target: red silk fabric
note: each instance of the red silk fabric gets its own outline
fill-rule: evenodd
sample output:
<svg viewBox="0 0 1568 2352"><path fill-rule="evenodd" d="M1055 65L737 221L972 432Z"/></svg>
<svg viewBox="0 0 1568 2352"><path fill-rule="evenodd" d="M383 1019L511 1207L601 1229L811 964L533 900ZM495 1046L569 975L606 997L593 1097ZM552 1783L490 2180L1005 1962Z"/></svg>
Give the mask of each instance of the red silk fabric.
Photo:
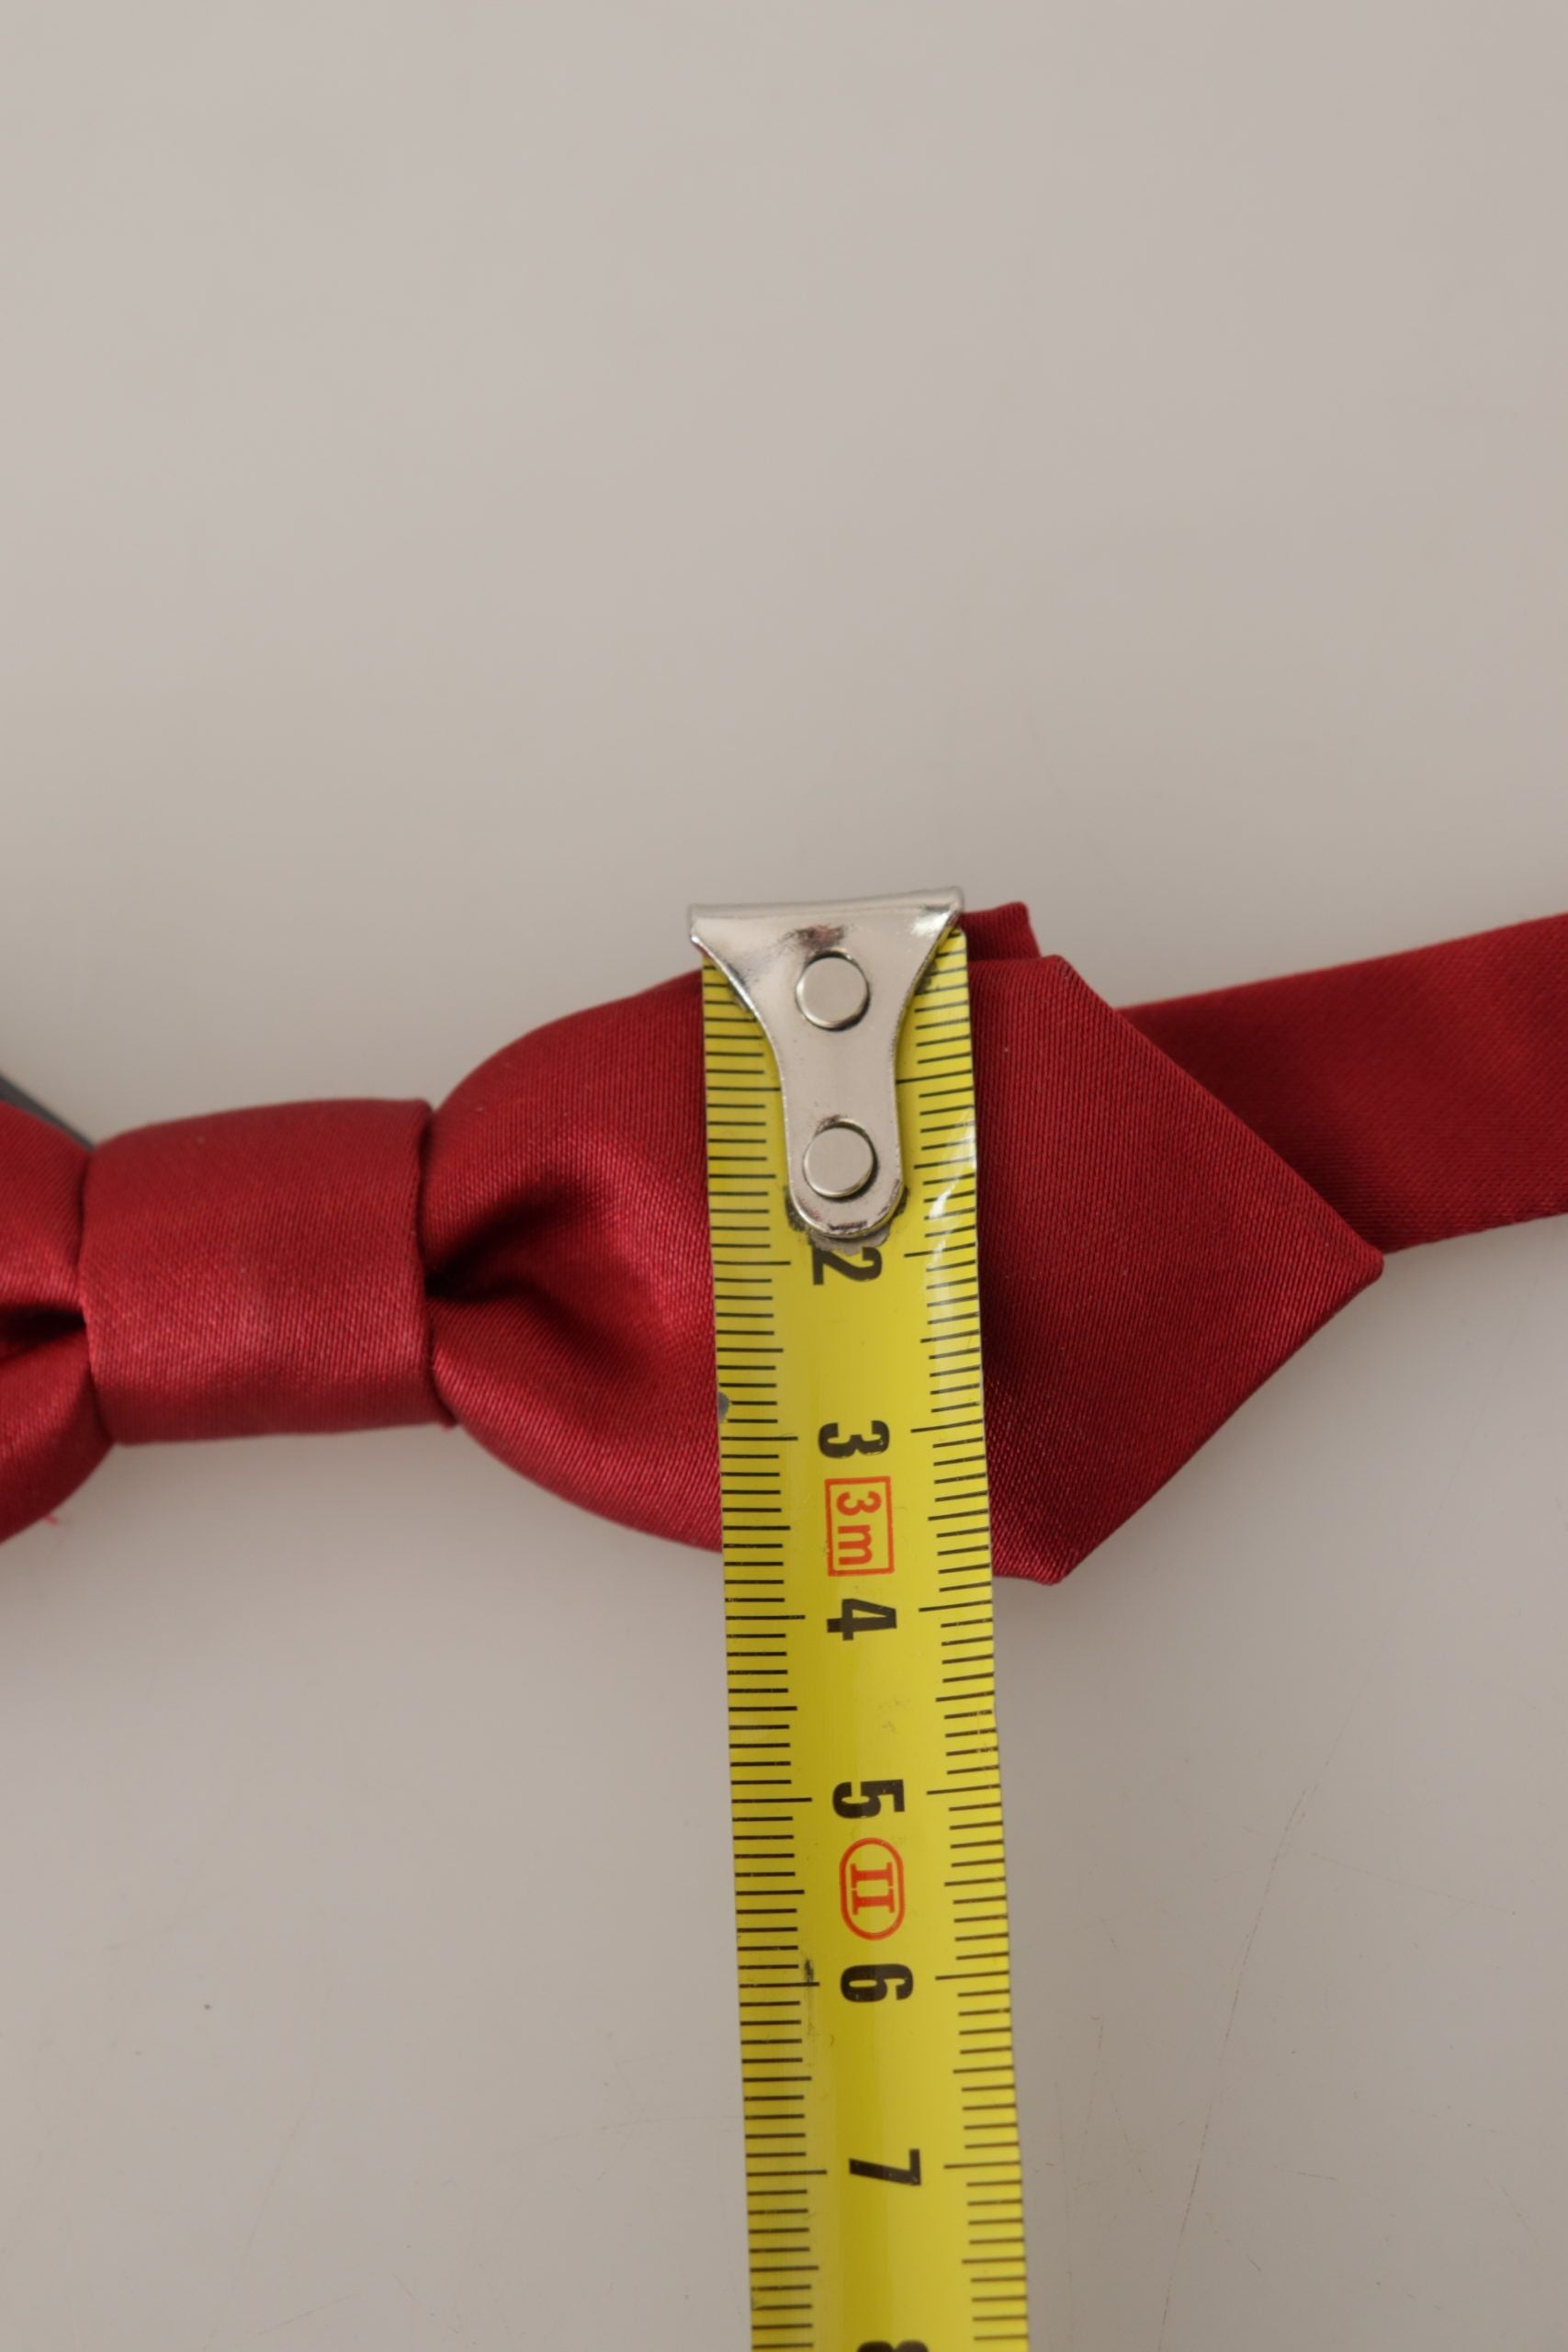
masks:
<svg viewBox="0 0 1568 2352"><path fill-rule="evenodd" d="M573 1500L636 1527L700 1545L718 1543L718 1502L697 976L694 974L531 1034L480 1068L434 1114L419 1103L303 1103L137 1129L90 1152L25 1113L0 1104L0 1536L53 1510L114 1443L456 1420L513 1466ZM980 1129L983 1312L998 1570L1055 1581L1144 1501L1273 1369L1381 1270L1380 1251L1568 1209L1568 918L1548 919L1424 951L1117 1013L1057 957L1040 957L1021 907L968 919Z"/></svg>

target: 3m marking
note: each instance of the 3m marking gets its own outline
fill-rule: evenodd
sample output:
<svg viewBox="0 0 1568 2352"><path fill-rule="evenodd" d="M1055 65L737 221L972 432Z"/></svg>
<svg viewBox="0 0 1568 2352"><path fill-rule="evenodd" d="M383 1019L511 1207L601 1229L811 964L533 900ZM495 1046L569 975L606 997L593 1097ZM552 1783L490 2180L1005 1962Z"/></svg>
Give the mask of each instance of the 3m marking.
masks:
<svg viewBox="0 0 1568 2352"><path fill-rule="evenodd" d="M892 1481L888 1476L854 1478L838 1477L825 1480L828 1572L831 1577L889 1575L894 1570Z"/></svg>

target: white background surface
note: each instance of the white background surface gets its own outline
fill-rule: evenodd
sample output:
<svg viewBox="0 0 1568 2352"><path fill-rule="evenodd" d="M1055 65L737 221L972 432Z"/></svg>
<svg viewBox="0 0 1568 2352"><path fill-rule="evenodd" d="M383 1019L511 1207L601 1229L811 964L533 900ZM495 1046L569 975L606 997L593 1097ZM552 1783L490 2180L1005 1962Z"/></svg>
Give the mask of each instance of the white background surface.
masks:
<svg viewBox="0 0 1568 2352"><path fill-rule="evenodd" d="M1525 0L1328 0L1328 6L538 0L528 6L9 3L0 8L4 818L0 1065L91 1129L308 1092L439 1093L508 1035L681 966L686 901L962 882L976 905L1026 893L1045 939L1117 1001L1405 945L1558 907L1568 865L1565 19ZM726 2352L744 2341L739 2118L716 1566L573 1513L447 1433L122 1453L60 1517L0 1553L0 2341L4 2352ZM1568 1228L1535 1227L1411 1255L1330 1329L1067 1588L998 1596L1034 2304L1041 2352L1559 2352L1568 2338Z"/></svg>

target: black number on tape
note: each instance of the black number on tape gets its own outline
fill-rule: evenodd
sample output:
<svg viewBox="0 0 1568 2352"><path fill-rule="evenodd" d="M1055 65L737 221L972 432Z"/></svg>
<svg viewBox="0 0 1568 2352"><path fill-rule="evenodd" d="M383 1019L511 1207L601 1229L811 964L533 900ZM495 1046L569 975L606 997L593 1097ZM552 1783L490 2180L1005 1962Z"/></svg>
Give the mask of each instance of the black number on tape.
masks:
<svg viewBox="0 0 1568 2352"><path fill-rule="evenodd" d="M908 2165L902 2166L886 2165L866 2160L849 2159L849 2168L851 2176L904 2186L919 2186L921 2182L920 2150L913 2147L909 2152Z"/></svg>
<svg viewBox="0 0 1568 2352"><path fill-rule="evenodd" d="M843 1969L840 1978L840 1992L847 2000L858 2003L876 2003L885 1999L891 1988L896 1999L900 2001L909 1997L914 1988L914 1975L907 1966L897 1963L862 1963Z"/></svg>
<svg viewBox="0 0 1568 2352"><path fill-rule="evenodd" d="M854 1783L845 1781L835 1786L832 1800L834 1812L840 1817L853 1819L874 1817L881 1813L884 1799L887 1800L894 1811L901 1813L905 1810L905 1784L901 1779L863 1781L859 1785L859 1795L853 1794Z"/></svg>
<svg viewBox="0 0 1568 2352"><path fill-rule="evenodd" d="M857 1453L877 1454L886 1451L890 1443L890 1431L886 1423L879 1419L874 1419L869 1436L852 1432L848 1438L840 1438L838 1422L829 1422L820 1429L818 1441L820 1452L830 1458L845 1458Z"/></svg>
<svg viewBox="0 0 1568 2352"><path fill-rule="evenodd" d="M814 1242L812 1246L813 1283L821 1285L825 1271L829 1269L852 1282L864 1282L878 1279L883 1270L882 1253L878 1248L867 1244L860 1252L858 1263L838 1251L819 1250Z"/></svg>
<svg viewBox="0 0 1568 2352"><path fill-rule="evenodd" d="M827 1621L827 1629L852 1642L858 1634L896 1628L897 1622L897 1611L894 1607L850 1596L844 1600L840 1614Z"/></svg>

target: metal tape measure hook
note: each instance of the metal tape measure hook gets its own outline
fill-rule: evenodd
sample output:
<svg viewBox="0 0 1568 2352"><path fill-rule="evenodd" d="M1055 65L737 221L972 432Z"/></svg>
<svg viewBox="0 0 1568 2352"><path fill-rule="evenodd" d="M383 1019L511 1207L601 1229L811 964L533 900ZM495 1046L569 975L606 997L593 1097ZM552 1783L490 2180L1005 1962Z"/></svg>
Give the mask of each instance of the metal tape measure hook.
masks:
<svg viewBox="0 0 1568 2352"><path fill-rule="evenodd" d="M861 1243L886 1229L904 1193L894 1057L906 1010L940 942L963 908L961 893L950 890L807 905L695 907L691 911L691 939L721 968L764 1030L777 1063L783 1097L790 1200L806 1228L833 1248Z"/></svg>

